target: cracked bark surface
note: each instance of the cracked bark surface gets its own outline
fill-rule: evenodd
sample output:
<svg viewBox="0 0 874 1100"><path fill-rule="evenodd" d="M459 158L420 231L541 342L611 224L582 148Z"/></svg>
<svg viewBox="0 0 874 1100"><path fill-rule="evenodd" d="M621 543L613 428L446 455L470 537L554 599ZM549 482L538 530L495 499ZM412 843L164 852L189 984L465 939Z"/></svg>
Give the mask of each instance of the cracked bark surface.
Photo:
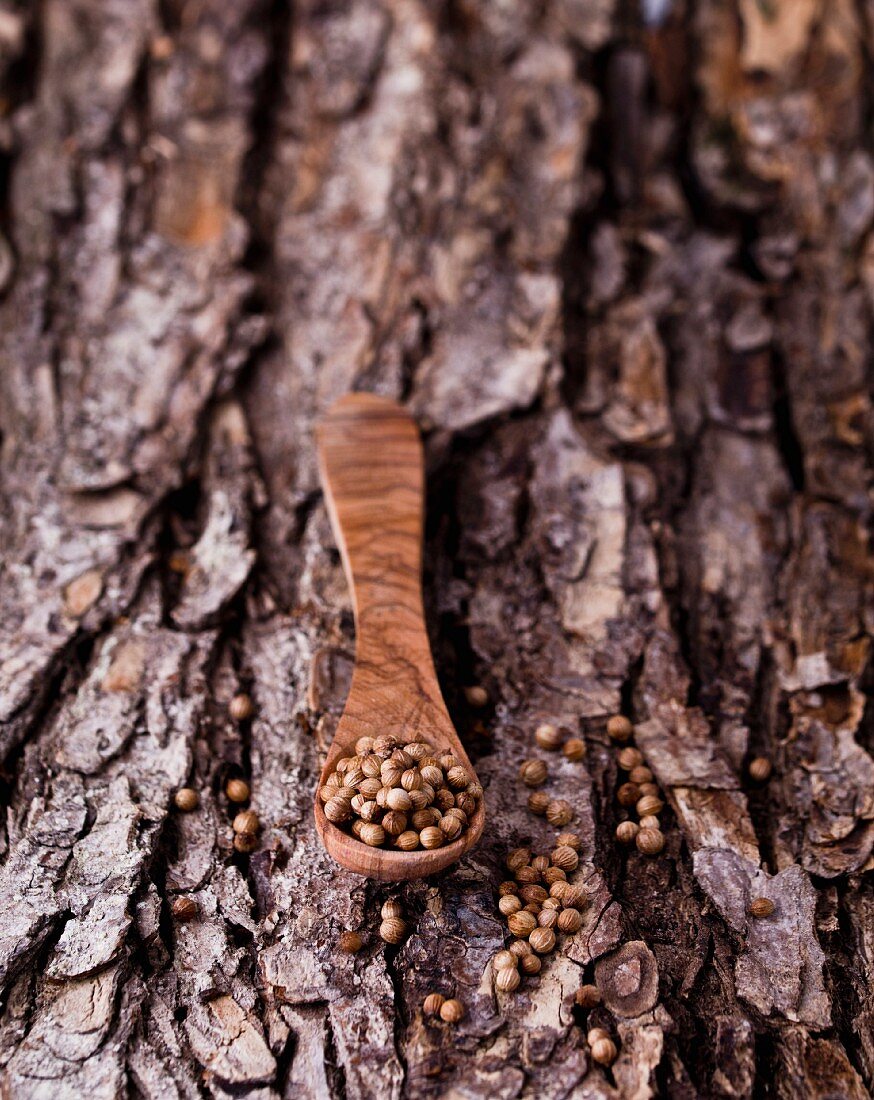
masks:
<svg viewBox="0 0 874 1100"><path fill-rule="evenodd" d="M0 740L5 817L0 856L0 1080L8 1097L783 1097L867 1097L874 1086L874 730L871 705L871 325L874 302L874 165L868 128L874 7L854 0L676 0L633 7L608 0L548 0L540 4L285 0L47 0L0 4L0 433ZM312 427L329 402L352 387L406 401L425 427L428 474L426 577L429 623L447 703L484 783L489 824L483 842L449 875L399 888L368 883L334 867L317 844L311 791L345 699L354 648L349 599L317 484ZM587 903L583 925L514 996L493 993L489 963L506 936L496 903L506 850L524 843L547 851L556 831L529 812L515 772L543 720L581 731L586 760L549 759L549 792L573 803ZM605 720L620 709L635 719L638 743L667 798L665 853L651 860L615 844L617 767ZM233 851L227 777L245 776L264 831L252 856ZM420 1002L432 990L461 997L468 1014L455 1029L424 1022ZM411 933L397 949L378 940L379 904L400 897ZM590 1063L585 1027L607 1026L621 1050L610 1071ZM578 985L596 980L604 999L587 1014L572 1003ZM775 762L770 783L751 785L745 764L762 753ZM172 793L186 783L201 793L196 813L173 811ZM233 722L227 704L242 689L255 701L252 719ZM352 957L336 948L341 930L360 929L366 946ZM196 920L173 921L170 905L180 894L197 900ZM774 918L751 921L746 907L758 895L776 902ZM485 685L490 705L473 711L461 687Z"/></svg>

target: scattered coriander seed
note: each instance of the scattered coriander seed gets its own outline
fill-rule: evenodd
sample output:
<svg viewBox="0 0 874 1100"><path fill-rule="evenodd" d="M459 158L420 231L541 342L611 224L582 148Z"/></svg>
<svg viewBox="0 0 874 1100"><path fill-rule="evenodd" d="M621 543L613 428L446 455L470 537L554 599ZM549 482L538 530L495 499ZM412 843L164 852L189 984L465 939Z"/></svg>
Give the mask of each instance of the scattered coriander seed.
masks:
<svg viewBox="0 0 874 1100"><path fill-rule="evenodd" d="M586 746L584 741L579 738L570 738L564 745L562 750L565 757L572 762L576 762L582 760L586 755Z"/></svg>
<svg viewBox="0 0 874 1100"><path fill-rule="evenodd" d="M380 936L384 942L395 945L401 943L406 931L406 926L404 920L397 918L385 919L381 922L379 932Z"/></svg>
<svg viewBox="0 0 874 1100"><path fill-rule="evenodd" d="M515 969L518 964L518 958L514 953L508 950L502 950L495 955L492 961L492 968L496 971L509 967Z"/></svg>
<svg viewBox="0 0 874 1100"><path fill-rule="evenodd" d="M452 1024L458 1023L465 1016L465 1010L463 1004L458 1000L453 998L445 1001L440 1009L440 1018L446 1022Z"/></svg>
<svg viewBox="0 0 874 1100"><path fill-rule="evenodd" d="M616 742L620 743L624 743L631 739L633 732L633 728L632 724L628 718L622 715L614 715L607 721L607 732L609 737Z"/></svg>
<svg viewBox="0 0 874 1100"><path fill-rule="evenodd" d="M544 816L551 800L547 793L539 790L535 790L528 796L527 805L530 811L538 816Z"/></svg>
<svg viewBox="0 0 874 1100"><path fill-rule="evenodd" d="M642 754L638 749L631 747L627 747L619 752L617 759L617 763L621 769L629 772L634 768L642 764L644 759Z"/></svg>
<svg viewBox="0 0 874 1100"><path fill-rule="evenodd" d="M639 799L640 795L638 786L630 782L626 782L619 786L616 793L616 798L620 805L627 808L635 805Z"/></svg>
<svg viewBox="0 0 874 1100"><path fill-rule="evenodd" d="M556 942L555 934L550 928L535 927L529 935L529 942L534 951L540 954L545 954L550 952L554 949Z"/></svg>
<svg viewBox="0 0 874 1100"><path fill-rule="evenodd" d="M652 782L653 778L653 774L651 770L644 765L638 765L630 770L628 777L629 781L633 782L639 785Z"/></svg>
<svg viewBox="0 0 874 1100"><path fill-rule="evenodd" d="M489 700L488 692L481 685L469 685L464 690L465 697L469 705L477 709L482 709L488 704Z"/></svg>
<svg viewBox="0 0 874 1100"><path fill-rule="evenodd" d="M636 803L636 812L642 817L649 815L657 815L664 807L664 803L656 797L652 796L645 796Z"/></svg>
<svg viewBox="0 0 874 1100"><path fill-rule="evenodd" d="M618 1052L615 1043L609 1038L599 1038L590 1047L592 1060L604 1066L609 1066L615 1061Z"/></svg>
<svg viewBox="0 0 874 1100"><path fill-rule="evenodd" d="M562 933L573 934L580 930L583 922L581 913L576 908L566 908L558 915L557 922L557 926Z"/></svg>
<svg viewBox="0 0 874 1100"><path fill-rule="evenodd" d="M763 897L759 897L752 900L749 906L749 914L755 918L766 918L771 916L775 911L775 907L774 903L771 899Z"/></svg>
<svg viewBox="0 0 874 1100"><path fill-rule="evenodd" d="M772 773L772 762L767 756L759 756L752 759L749 763L748 768L748 772L750 779L757 783L764 783L769 779Z"/></svg>
<svg viewBox="0 0 874 1100"><path fill-rule="evenodd" d="M253 704L249 695L244 693L240 693L231 698L228 709L231 718L237 721L242 721L248 719L253 713Z"/></svg>
<svg viewBox="0 0 874 1100"><path fill-rule="evenodd" d="M593 984L583 984L577 991L575 997L576 1004L585 1009L590 1009L601 1003L601 995L597 986Z"/></svg>
<svg viewBox="0 0 874 1100"><path fill-rule="evenodd" d="M258 846L258 836L254 833L236 833L233 839L233 846L236 851L242 854L251 854Z"/></svg>
<svg viewBox="0 0 874 1100"><path fill-rule="evenodd" d="M171 907L174 918L180 922L186 922L192 920L197 914L198 908L197 904L193 899L183 896L179 896L174 899Z"/></svg>
<svg viewBox="0 0 874 1100"><path fill-rule="evenodd" d="M445 998L442 994L434 992L427 995L424 1000L422 1006L424 1015L429 1016L435 1016L439 1014L441 1009L445 1002Z"/></svg>
<svg viewBox="0 0 874 1100"><path fill-rule="evenodd" d="M522 939L515 939L510 945L508 950L518 958L516 959L522 958L523 956L531 954L531 948L527 941Z"/></svg>
<svg viewBox="0 0 874 1100"><path fill-rule="evenodd" d="M556 846L567 846L579 851L582 846L582 839L576 832L565 831L560 833L556 839Z"/></svg>
<svg viewBox="0 0 874 1100"><path fill-rule="evenodd" d="M550 857L553 864L566 872L574 870L578 867L579 859L577 852L572 848L568 846L559 846L553 850Z"/></svg>
<svg viewBox="0 0 874 1100"><path fill-rule="evenodd" d="M233 778L227 781L225 788L225 794L230 801L236 803L242 803L248 801L250 794L250 789L248 784L243 779L237 778Z"/></svg>
<svg viewBox="0 0 874 1100"><path fill-rule="evenodd" d="M654 783L650 782L640 784L638 789L640 797L647 796L660 796L660 792L658 786Z"/></svg>
<svg viewBox="0 0 874 1100"><path fill-rule="evenodd" d="M550 802L546 812L546 817L550 824L560 827L569 823L573 818L574 814L570 803L562 799L557 799Z"/></svg>
<svg viewBox="0 0 874 1100"><path fill-rule="evenodd" d="M663 850L665 843L664 835L660 830L651 828L639 829L636 838L636 844L639 851L646 855L653 856L658 854Z"/></svg>
<svg viewBox="0 0 874 1100"><path fill-rule="evenodd" d="M536 759L530 759L523 762L519 769L519 777L526 786L533 787L537 787L542 785L546 782L548 774L546 765L543 761Z"/></svg>
<svg viewBox="0 0 874 1100"><path fill-rule="evenodd" d="M233 822L233 831L238 834L257 834L260 828L260 821L256 813L251 810L243 810L236 815Z"/></svg>
<svg viewBox="0 0 874 1100"><path fill-rule="evenodd" d="M363 941L361 937L357 932L351 931L344 931L340 936L338 940L338 945L341 951L348 954L353 954L358 952L363 947Z"/></svg>
<svg viewBox="0 0 874 1100"><path fill-rule="evenodd" d="M404 914L402 905L397 899L389 899L381 906L381 920L402 919Z"/></svg>
<svg viewBox="0 0 874 1100"><path fill-rule="evenodd" d="M509 870L514 873L523 867L529 865L531 858L531 851L527 848L518 848L510 851L506 859L506 865Z"/></svg>
<svg viewBox="0 0 874 1100"><path fill-rule="evenodd" d="M521 978L518 970L515 966L503 969L497 971L494 977L494 983L496 988L502 992L513 992L520 986Z"/></svg>
<svg viewBox="0 0 874 1100"><path fill-rule="evenodd" d="M645 815L640 818L638 823L640 828L649 828L660 829L660 820L658 816L654 815Z"/></svg>
<svg viewBox="0 0 874 1100"><path fill-rule="evenodd" d="M535 734L535 740L539 747L547 751L556 751L562 746L563 738L561 731L554 725L550 723L544 723L537 727Z"/></svg>
<svg viewBox="0 0 874 1100"><path fill-rule="evenodd" d="M186 812L191 812L197 808L199 804L199 796L197 791L189 787L184 787L177 790L174 796L174 804L179 811Z"/></svg>
<svg viewBox="0 0 874 1100"><path fill-rule="evenodd" d="M587 1042L590 1046L601 1039L609 1038L609 1032L600 1027L590 1028L587 1034Z"/></svg>
<svg viewBox="0 0 874 1100"><path fill-rule="evenodd" d="M640 828L638 824L630 820L622 822L617 826L616 833L616 839L623 844L630 844L634 842Z"/></svg>
<svg viewBox="0 0 874 1100"><path fill-rule="evenodd" d="M536 954L530 953L522 956L519 961L519 967L522 972L527 975L533 975L539 973L542 967L541 959Z"/></svg>
<svg viewBox="0 0 874 1100"><path fill-rule="evenodd" d="M586 906L588 899L586 891L581 885L571 884L567 884L567 888L563 893L560 899L564 907L573 908L580 910Z"/></svg>
<svg viewBox="0 0 874 1100"><path fill-rule="evenodd" d="M510 931L514 936L525 937L529 936L537 927L537 922L534 916L529 912L522 910L508 917L507 925Z"/></svg>

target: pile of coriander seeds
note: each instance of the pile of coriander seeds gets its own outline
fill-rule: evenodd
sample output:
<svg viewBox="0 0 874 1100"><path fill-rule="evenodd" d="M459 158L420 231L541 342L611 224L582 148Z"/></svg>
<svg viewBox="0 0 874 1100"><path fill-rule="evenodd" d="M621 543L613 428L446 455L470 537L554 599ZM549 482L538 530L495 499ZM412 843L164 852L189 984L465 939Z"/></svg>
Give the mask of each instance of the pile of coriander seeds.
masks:
<svg viewBox="0 0 874 1100"><path fill-rule="evenodd" d="M409 852L419 849L435 849L459 839L466 830L483 795L482 787L451 752L441 752L429 741L405 742L391 735L362 737L355 743L355 755L341 758L318 793L327 819L371 847L387 847Z"/></svg>
<svg viewBox="0 0 874 1100"><path fill-rule="evenodd" d="M660 827L659 813L665 808L652 772L646 765L643 754L629 742L633 740L634 728L629 719L622 715L615 715L607 722L607 733L615 743L624 746L617 754L617 763L620 769L626 773L626 777L616 790L616 800L628 813L628 817L620 822L616 830L616 839L624 844L634 844L641 853L648 856L658 855L664 849L665 839ZM637 817L636 821L631 817L632 813Z"/></svg>

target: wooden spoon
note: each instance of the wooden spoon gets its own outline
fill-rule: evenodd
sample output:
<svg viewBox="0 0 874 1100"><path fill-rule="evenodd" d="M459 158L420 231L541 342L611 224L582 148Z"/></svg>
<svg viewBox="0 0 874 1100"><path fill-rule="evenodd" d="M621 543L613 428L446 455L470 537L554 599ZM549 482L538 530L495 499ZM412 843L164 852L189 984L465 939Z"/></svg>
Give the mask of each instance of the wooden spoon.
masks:
<svg viewBox="0 0 874 1100"><path fill-rule="evenodd" d="M319 781L321 787L342 756L354 755L357 738L393 734L407 742L425 739L456 756L475 781L475 774L450 718L438 684L424 621L421 585L424 469L422 446L417 427L408 413L392 400L360 392L344 396L334 404L316 429L321 479L332 524L354 600L356 632L356 660L349 694ZM408 852L370 847L328 821L317 793L315 804L315 823L328 853L348 870L389 882L430 876L457 861L480 837L485 819L482 799L462 836L441 848Z"/></svg>

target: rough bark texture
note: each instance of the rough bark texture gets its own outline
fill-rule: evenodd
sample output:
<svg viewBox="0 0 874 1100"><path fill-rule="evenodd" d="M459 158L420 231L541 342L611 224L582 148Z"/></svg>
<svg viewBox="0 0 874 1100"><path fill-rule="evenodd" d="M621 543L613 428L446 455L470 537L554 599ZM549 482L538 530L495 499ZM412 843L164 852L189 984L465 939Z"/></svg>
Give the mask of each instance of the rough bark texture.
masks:
<svg viewBox="0 0 874 1100"><path fill-rule="evenodd" d="M24 0L0 3L0 231L0 744L5 762L0 947L2 1088L8 1097L694 1097L866 1097L874 1084L874 725L870 703L872 594L869 536L872 440L870 342L874 293L874 172L870 128L874 6L864 0L612 0L347 0ZM486 787L488 835L453 874L402 888L377 887L334 868L318 845L309 808L320 759L342 707L353 646L348 596L318 489L311 431L321 409L351 387L404 399L427 427L429 510L426 578L432 636L448 704ZM488 962L505 937L495 897L508 847L548 844L555 831L527 812L515 771L545 719L583 731L586 762L551 761L550 790L574 803L589 901L583 926L515 996L493 995ZM669 800L666 853L649 861L614 844L616 767L604 720L622 707L639 723L638 741ZM224 779L244 774L265 830L253 856L233 852ZM461 996L469 1014L455 1029L423 1022L421 1000L432 989ZM376 937L380 902L399 896L412 930L399 949ZM590 1064L585 1025L607 1025L621 1047L611 1071ZM604 1004L586 1015L572 1004L575 988L596 979ZM761 752L775 761L771 783L751 786L744 765ZM172 792L186 782L202 792L197 813L171 811ZM232 722L226 704L242 688L255 699L252 720ZM175 923L169 905L181 893L198 901L197 919ZM365 951L341 956L335 942L343 929L361 929ZM475 714L459 689L484 683L492 703ZM773 919L747 919L752 896L775 900Z"/></svg>

